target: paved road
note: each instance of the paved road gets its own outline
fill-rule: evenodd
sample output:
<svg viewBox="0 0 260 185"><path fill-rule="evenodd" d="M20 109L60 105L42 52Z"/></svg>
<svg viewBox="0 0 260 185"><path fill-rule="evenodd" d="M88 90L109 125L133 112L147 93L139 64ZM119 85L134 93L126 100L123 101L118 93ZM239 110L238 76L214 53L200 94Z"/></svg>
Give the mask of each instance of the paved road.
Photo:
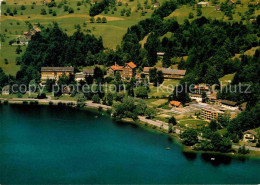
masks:
<svg viewBox="0 0 260 185"><path fill-rule="evenodd" d="M148 123L155 126L160 127L167 130L169 129L169 127L167 123L157 120L156 121L149 119L147 119L147 118L143 116L139 116L139 119L144 122Z"/></svg>
<svg viewBox="0 0 260 185"><path fill-rule="evenodd" d="M248 146L245 146L246 149L254 151L259 151L260 153L260 148ZM242 146L232 145L232 149L233 148L237 149L241 147Z"/></svg>
<svg viewBox="0 0 260 185"><path fill-rule="evenodd" d="M54 104L58 104L59 102L64 103L71 103L75 105L78 103L76 101L66 100L52 100L50 96L48 96L47 99L41 99L25 98L16 98L8 99L8 101L13 102L30 101L38 101L40 103L46 103L53 102ZM94 103L91 101L87 101L85 102L87 107L90 107L97 108L101 107L106 110L112 107L109 106L95 103ZM0 99L1 100L5 100L7 99L1 98Z"/></svg>

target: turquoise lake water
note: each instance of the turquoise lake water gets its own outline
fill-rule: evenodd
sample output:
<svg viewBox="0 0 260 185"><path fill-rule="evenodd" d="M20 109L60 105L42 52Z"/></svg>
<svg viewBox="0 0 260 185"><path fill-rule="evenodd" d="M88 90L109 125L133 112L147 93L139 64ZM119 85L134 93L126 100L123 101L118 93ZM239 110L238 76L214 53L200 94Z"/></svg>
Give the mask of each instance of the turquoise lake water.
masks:
<svg viewBox="0 0 260 185"><path fill-rule="evenodd" d="M0 184L6 183L11 184L48 184L67 183L80 184L93 183L97 184L108 183L137 183L141 184L176 183L184 184L197 183L211 184L222 183L255 183L260 183L260 160L252 159L239 159L222 156L213 156L209 154L201 154L183 153L180 146L170 139L165 135L153 132L128 123L117 123L113 121L108 117L96 113L61 107L34 106L12 105L0 105L0 121L1 125L0 136ZM211 157L216 157L215 161L210 160ZM168 146L172 150L165 150Z"/></svg>

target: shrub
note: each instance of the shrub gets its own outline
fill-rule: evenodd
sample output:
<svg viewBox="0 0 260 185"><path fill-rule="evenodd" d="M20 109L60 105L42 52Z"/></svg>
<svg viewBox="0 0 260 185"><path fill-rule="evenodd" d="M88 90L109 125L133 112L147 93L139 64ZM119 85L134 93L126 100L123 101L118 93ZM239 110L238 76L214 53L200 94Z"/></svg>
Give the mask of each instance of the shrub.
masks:
<svg viewBox="0 0 260 185"><path fill-rule="evenodd" d="M27 101L23 101L23 103L21 104L27 105L29 103Z"/></svg>
<svg viewBox="0 0 260 185"><path fill-rule="evenodd" d="M92 99L93 103L100 103L100 98L98 94L94 94L96 95L93 95Z"/></svg>
<svg viewBox="0 0 260 185"><path fill-rule="evenodd" d="M102 23L107 23L107 20L104 16L102 19Z"/></svg>
<svg viewBox="0 0 260 185"><path fill-rule="evenodd" d="M102 111L103 109L100 105L98 108L98 111Z"/></svg>
<svg viewBox="0 0 260 185"><path fill-rule="evenodd" d="M243 154L248 154L250 151L244 147L246 146L244 145L238 149L238 153Z"/></svg>
<svg viewBox="0 0 260 185"><path fill-rule="evenodd" d="M37 95L37 99L46 99L47 97L45 93L41 93Z"/></svg>
<svg viewBox="0 0 260 185"><path fill-rule="evenodd" d="M68 10L69 14L75 13L74 12L73 8L69 8Z"/></svg>
<svg viewBox="0 0 260 185"><path fill-rule="evenodd" d="M23 4L21 7L21 10L25 10L26 8Z"/></svg>
<svg viewBox="0 0 260 185"><path fill-rule="evenodd" d="M17 98L22 98L24 96L20 93L18 93L17 96Z"/></svg>
<svg viewBox="0 0 260 185"><path fill-rule="evenodd" d="M4 58L5 64L9 64L8 59L5 58L5 60Z"/></svg>
<svg viewBox="0 0 260 185"><path fill-rule="evenodd" d="M41 13L39 14L43 15L46 15L47 14L46 9L41 9Z"/></svg>

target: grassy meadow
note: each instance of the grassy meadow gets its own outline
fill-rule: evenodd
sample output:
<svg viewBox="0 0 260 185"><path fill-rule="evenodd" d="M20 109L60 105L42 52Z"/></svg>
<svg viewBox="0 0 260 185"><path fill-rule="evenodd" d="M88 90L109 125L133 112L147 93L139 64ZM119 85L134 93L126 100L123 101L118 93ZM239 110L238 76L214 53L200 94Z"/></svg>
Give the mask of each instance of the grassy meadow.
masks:
<svg viewBox="0 0 260 185"><path fill-rule="evenodd" d="M252 0L244 0L240 2L242 3L241 4L237 4L233 12L233 20L229 20L227 16L225 16L223 12L218 10L216 10L215 6L209 0L209 6L205 7L202 7L202 14L201 16L197 16L196 9L195 7L189 5L185 5L180 7L169 15L166 19L172 18L174 17L180 24L184 23L184 20L189 18L189 14L190 12L193 13L194 17L188 20L193 20L202 16L204 16L208 18L220 20L229 21L227 22L239 21L241 20L241 16L239 16L239 12L240 13L244 14L248 9L248 3ZM255 13L256 16L260 14L260 10L256 10ZM225 0L219 0L220 4L222 2L225 2Z"/></svg>
<svg viewBox="0 0 260 185"><path fill-rule="evenodd" d="M0 65L7 74L15 75L19 68L16 64L15 60L18 55L15 52L17 46L11 46L7 43L11 40L23 35L24 32L29 30L25 22L27 21L34 25L34 24L39 23L44 26L47 26L56 21L60 26L68 35L72 35L76 30L75 25L80 25L83 32L93 34L98 37L102 36L105 48L115 49L121 42L123 36L126 32L127 28L146 18L150 17L154 8L146 9L146 13L143 17L141 14L141 10L137 11L137 7L138 1L143 6L145 0L135 0L132 2L124 0L122 2L122 6L116 6L116 10L112 9L105 14L104 12L99 15L94 17L95 19L104 17L107 19L107 23L90 23L89 9L91 5L88 3L83 3L80 7L76 4L82 0L70 0L66 5L74 9L74 13L69 14L68 12L64 12L64 7L58 8L58 6L61 0L56 0L57 6L50 8L57 13L56 17L49 13L49 8L43 5L42 1L26 0L7 0L6 3L1 5L1 28L0 33L5 35L5 42L2 42L2 47L0 53L1 58L0 61ZM127 15L121 16L121 10L131 8L131 15L127 17ZM17 14L13 16L4 15L7 11L9 7L12 13L15 8L17 10ZM47 13L46 15L41 15L41 9L45 9ZM26 9L21 11L21 5L24 5ZM5 64L4 59L8 59L8 64ZM149 0L148 3L150 6L152 2ZM161 3L166 0L159 0ZM25 47L21 48L24 52Z"/></svg>

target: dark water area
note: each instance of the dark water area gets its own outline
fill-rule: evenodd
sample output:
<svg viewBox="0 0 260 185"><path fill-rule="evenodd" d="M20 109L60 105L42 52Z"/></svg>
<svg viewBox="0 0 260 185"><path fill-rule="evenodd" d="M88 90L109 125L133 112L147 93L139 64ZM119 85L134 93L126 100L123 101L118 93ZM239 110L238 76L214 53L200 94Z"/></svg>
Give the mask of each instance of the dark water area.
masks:
<svg viewBox="0 0 260 185"><path fill-rule="evenodd" d="M155 184L187 184L194 183L215 184L220 183L228 184L232 183L241 184L245 183L250 184L260 183L260 160L247 158L242 159L219 155L188 153L182 152L181 147L166 135L150 131L132 124L115 122L108 117L94 112L77 110L72 108L60 107L13 105L0 105L0 184L50 184L65 183L80 184L93 183L97 184L108 183L124 184L128 183ZM172 150L165 150L168 146ZM213 156L215 161L210 161Z"/></svg>

